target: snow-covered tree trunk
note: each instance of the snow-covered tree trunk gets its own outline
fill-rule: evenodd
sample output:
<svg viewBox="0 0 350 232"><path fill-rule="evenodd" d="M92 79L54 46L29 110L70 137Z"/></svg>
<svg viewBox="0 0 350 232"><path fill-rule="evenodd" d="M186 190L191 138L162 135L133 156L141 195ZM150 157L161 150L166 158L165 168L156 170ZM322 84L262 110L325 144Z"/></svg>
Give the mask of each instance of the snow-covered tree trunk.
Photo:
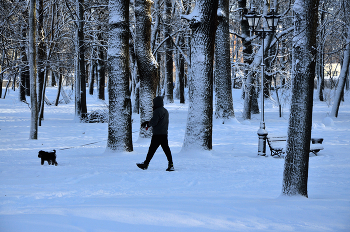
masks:
<svg viewBox="0 0 350 232"><path fill-rule="evenodd" d="M224 121L234 117L233 101L232 96L231 70L230 51L230 43L229 20L229 0L219 0L218 15L218 24L216 33L215 44L215 78L215 92L216 100L215 117Z"/></svg>
<svg viewBox="0 0 350 232"><path fill-rule="evenodd" d="M108 134L107 149L115 151L132 151L133 147L132 143L131 102L129 84L129 5L129 1L119 0L109 0L109 34L108 59L109 81L108 87L109 97L109 113Z"/></svg>
<svg viewBox="0 0 350 232"><path fill-rule="evenodd" d="M293 64L292 71L293 75L292 90L292 98L289 122L287 144L285 161L283 179L283 185L282 194L287 195L295 195L308 196L307 190L309 155L312 121L313 94L315 70L317 22L319 0L296 0L294 6L294 21L293 56Z"/></svg>
<svg viewBox="0 0 350 232"><path fill-rule="evenodd" d="M151 119L153 111L152 106L152 101L155 96L156 91L157 87L157 74L158 65L152 53L151 46L151 25L152 21L151 14L151 6L153 2L150 0L135 0L135 7L136 29L135 49L138 69L139 69L140 83L140 122L142 123ZM139 136L142 138L146 138L151 137L151 130L146 130L142 128L140 131Z"/></svg>
<svg viewBox="0 0 350 232"><path fill-rule="evenodd" d="M212 149L212 131L213 109L213 71L214 49L217 18L218 0L197 0L195 8L191 14L182 17L188 20L192 30L191 41L191 67L189 73L189 106L186 129L183 147L185 149L201 149L208 150Z"/></svg>
<svg viewBox="0 0 350 232"><path fill-rule="evenodd" d="M174 69L173 62L173 44L172 39L171 37L166 40L164 44L165 50L165 83L166 81L165 88L165 102L169 103L173 103L174 102L173 93L173 67ZM165 0L164 13L164 33L165 37L167 37L171 35L172 31L172 27L171 23L172 17L172 0Z"/></svg>
<svg viewBox="0 0 350 232"><path fill-rule="evenodd" d="M338 83L337 87L334 101L330 115L332 117L337 117L343 93L344 93L344 89L346 81L346 77L347 77L349 72L350 58L350 26L348 25L347 24L348 29L347 36L346 44L346 48L344 52L343 61Z"/></svg>
<svg viewBox="0 0 350 232"><path fill-rule="evenodd" d="M36 57L35 34L35 21L36 15L35 17L36 7L35 9L36 1L34 0L30 0L29 21L29 58L30 80L30 88L31 110L31 118L30 135L30 139L37 139L38 137L38 113L37 92L37 87L36 80L37 72Z"/></svg>
<svg viewBox="0 0 350 232"><path fill-rule="evenodd" d="M246 119L251 119L252 105L252 99L253 101L255 96L254 79L252 73L253 72L248 72L248 69L245 70L246 79L243 86L242 85L244 96L244 103L243 118ZM241 23L240 21L242 33L243 55L243 60L245 64L251 65L253 61L252 56L253 52L253 48L251 43L249 27L248 21L246 19L242 18ZM238 4L239 8L243 9L243 14L248 12L248 9L246 8L247 4L247 0L238 0ZM257 56L255 56L256 58L255 64L252 66L253 68L261 63Z"/></svg>

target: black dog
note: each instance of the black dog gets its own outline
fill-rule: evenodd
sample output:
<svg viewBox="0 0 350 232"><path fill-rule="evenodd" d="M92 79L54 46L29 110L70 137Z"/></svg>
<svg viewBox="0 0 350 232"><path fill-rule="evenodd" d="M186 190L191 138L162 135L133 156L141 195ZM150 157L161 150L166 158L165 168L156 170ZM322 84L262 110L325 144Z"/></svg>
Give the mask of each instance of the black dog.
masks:
<svg viewBox="0 0 350 232"><path fill-rule="evenodd" d="M41 151L43 150L39 151L38 157L41 158L41 165L43 165L45 160L46 161L47 161L50 166L51 164L57 166L58 163L56 161L56 150L52 150L54 151L52 152Z"/></svg>

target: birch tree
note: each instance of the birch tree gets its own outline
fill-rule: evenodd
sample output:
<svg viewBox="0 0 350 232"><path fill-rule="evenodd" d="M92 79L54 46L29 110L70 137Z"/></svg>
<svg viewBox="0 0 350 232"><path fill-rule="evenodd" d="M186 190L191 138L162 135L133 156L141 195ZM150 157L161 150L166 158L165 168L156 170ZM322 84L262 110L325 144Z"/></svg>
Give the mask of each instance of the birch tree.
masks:
<svg viewBox="0 0 350 232"><path fill-rule="evenodd" d="M191 67L189 73L189 105L186 130L183 146L184 149L201 149L208 150L212 149L212 131L213 109L213 71L214 49L217 18L218 0L198 0L192 13L182 17L188 20L192 32L191 39L191 50L190 54L191 58Z"/></svg>
<svg viewBox="0 0 350 232"><path fill-rule="evenodd" d="M293 75L292 90L292 98L289 122L286 153L284 169L282 194L291 196L294 195L308 196L307 190L309 155L312 121L313 94L315 70L317 23L319 0L296 0L294 4L294 21L293 56L293 64L292 71Z"/></svg>
<svg viewBox="0 0 350 232"><path fill-rule="evenodd" d="M152 53L151 46L151 25L152 21L151 14L151 10L152 0L135 0L135 9L136 29L135 48L138 71L140 79L140 122L148 121L152 116L153 109L152 108L152 101L155 96L157 85L157 74L158 65ZM151 130L146 130L141 127L139 135L142 138L146 138L151 137Z"/></svg>
<svg viewBox="0 0 350 232"><path fill-rule="evenodd" d="M215 117L224 121L234 117L233 101L232 96L231 70L230 51L230 45L229 22L229 0L219 0L218 15L218 24L216 33L215 44L215 80L216 104Z"/></svg>
<svg viewBox="0 0 350 232"><path fill-rule="evenodd" d="M109 17L110 34L108 52L109 86L108 84L109 98L109 112L108 135L107 148L114 151L132 151L133 149L132 141L131 104L129 84L129 5L129 1L119 0L109 0L109 7L110 19Z"/></svg>

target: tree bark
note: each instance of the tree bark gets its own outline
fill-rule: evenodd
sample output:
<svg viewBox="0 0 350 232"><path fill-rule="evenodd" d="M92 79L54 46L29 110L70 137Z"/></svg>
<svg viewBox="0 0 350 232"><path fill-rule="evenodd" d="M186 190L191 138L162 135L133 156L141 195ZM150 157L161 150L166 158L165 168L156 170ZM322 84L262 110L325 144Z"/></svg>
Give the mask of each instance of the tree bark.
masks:
<svg viewBox="0 0 350 232"><path fill-rule="evenodd" d="M38 110L37 95L36 88L37 90L36 81L37 69L36 62L36 58L35 35L35 25L36 11L35 7L36 1L34 0L30 0L29 21L29 58L30 80L30 88L31 110L31 118L30 135L30 139L37 139L38 137Z"/></svg>
<svg viewBox="0 0 350 232"><path fill-rule="evenodd" d="M218 25L216 33L215 43L215 82L216 102L215 117L224 121L234 117L233 101L232 96L231 70L230 49L230 43L229 20L229 0L219 0L218 15Z"/></svg>
<svg viewBox="0 0 350 232"><path fill-rule="evenodd" d="M289 122L287 145L284 169L282 194L287 195L300 195L308 198L307 188L309 159L309 152L311 135L312 119L313 98L315 69L316 47L317 21L319 0L297 0L294 5L294 22L295 26L293 42L293 68L292 98Z"/></svg>
<svg viewBox="0 0 350 232"><path fill-rule="evenodd" d="M165 102L168 103L172 103L174 102L173 93L173 67L174 69L173 62L173 45L172 38L170 37L165 41L164 45L165 49L165 83L166 81L165 88ZM172 31L171 21L172 17L172 0L165 0L164 13L164 33L165 37L167 37L171 35Z"/></svg>
<svg viewBox="0 0 350 232"><path fill-rule="evenodd" d="M80 120L84 119L87 115L86 96L86 82L85 75L86 77L85 68L85 56L84 33L84 9L83 11L84 0L76 0L76 6L78 18L78 25L76 33L76 47L77 57L78 57L76 66L75 89L75 114Z"/></svg>
<svg viewBox="0 0 350 232"><path fill-rule="evenodd" d="M109 113L108 134L107 149L114 151L126 151L131 152L133 149L132 141L131 104L129 85L129 15L129 1L119 0L112 1L109 1L109 9L110 15L109 22L110 30L109 28L110 35L108 51L108 58L109 80L108 90L109 94Z"/></svg>
<svg viewBox="0 0 350 232"><path fill-rule="evenodd" d="M212 149L212 131L213 109L213 71L214 49L217 18L218 1L206 0L197 0L195 8L191 14L183 17L188 20L192 30L191 41L191 66L189 74L189 106L186 130L183 146L183 149L201 149L208 150Z"/></svg>
<svg viewBox="0 0 350 232"><path fill-rule="evenodd" d="M105 100L105 55L104 50L102 47L98 47L98 62L97 67L98 85L98 99ZM98 40L100 41L101 45L104 45L104 43L101 32L98 35Z"/></svg>
<svg viewBox="0 0 350 232"><path fill-rule="evenodd" d="M140 124L151 119L153 111L152 106L152 101L155 96L156 91L157 87L157 73L158 65L152 53L151 46L151 25L152 21L151 14L151 10L152 0L135 0L135 7L136 29L135 50L136 54L137 66L139 70L140 82L140 119L141 117ZM139 135L142 138L151 138L151 130L146 130L141 127Z"/></svg>
<svg viewBox="0 0 350 232"><path fill-rule="evenodd" d="M30 76L28 68L29 68L28 64L28 60L26 51L27 51L26 43L24 42L21 42L20 52L21 56L22 65L20 67L19 76L20 74L19 93L19 97L20 101L26 101L26 80L30 78ZM22 25L21 28L21 32L23 40L25 41L25 40L27 36L27 32L28 30L26 26ZM26 9L23 13L23 15L27 16L28 14L27 7ZM1 97L1 93L0 95Z"/></svg>
<svg viewBox="0 0 350 232"><path fill-rule="evenodd" d="M41 126L41 120L43 117L43 110L44 110L42 102L45 99L43 99L45 71L45 62L46 58L45 57L46 47L44 41L44 11L43 0L38 0L38 7L37 5L38 11L38 37L39 35L38 42L39 42L37 52L38 52L37 56L38 74L38 93L39 119L39 126Z"/></svg>

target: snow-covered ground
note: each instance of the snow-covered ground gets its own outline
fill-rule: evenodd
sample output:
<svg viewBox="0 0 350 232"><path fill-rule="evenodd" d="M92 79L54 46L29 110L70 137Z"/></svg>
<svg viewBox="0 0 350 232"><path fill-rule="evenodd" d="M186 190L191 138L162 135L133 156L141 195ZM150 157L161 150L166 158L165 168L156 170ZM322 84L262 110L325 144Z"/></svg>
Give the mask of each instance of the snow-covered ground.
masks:
<svg viewBox="0 0 350 232"><path fill-rule="evenodd" d="M313 137L324 137L323 149L318 156L310 155L308 190L309 198L281 196L284 159L278 158L257 156L257 131L259 127L260 115L253 115L253 120L243 121L241 116L243 103L240 90L234 90L234 104L236 119L225 124L215 121L214 126L212 151L185 152L181 150L185 129L188 104L182 105L178 103L165 105L170 113L169 141L173 156L176 172L166 172L167 160L160 147L146 171L138 169L134 163L144 161L151 140L138 138L139 115L133 115L133 139L134 151L130 153L106 153L107 124L88 124L74 122L74 102L57 106L45 106L45 119L39 130L39 140L29 140L30 112L28 105L18 101L18 92L9 91L5 99L0 99L0 232L83 231L177 231L326 231L350 231L350 97L348 91L340 108L339 117L334 119L326 118L330 109L326 103L315 100L313 127ZM286 135L288 123L288 106L284 106L282 119L278 117L278 107L267 99L265 109L266 130L272 135ZM38 151L56 149L58 166L40 165ZM87 95L88 111L102 107L105 103L96 100L96 96ZM48 88L47 97L53 102L57 88Z"/></svg>

